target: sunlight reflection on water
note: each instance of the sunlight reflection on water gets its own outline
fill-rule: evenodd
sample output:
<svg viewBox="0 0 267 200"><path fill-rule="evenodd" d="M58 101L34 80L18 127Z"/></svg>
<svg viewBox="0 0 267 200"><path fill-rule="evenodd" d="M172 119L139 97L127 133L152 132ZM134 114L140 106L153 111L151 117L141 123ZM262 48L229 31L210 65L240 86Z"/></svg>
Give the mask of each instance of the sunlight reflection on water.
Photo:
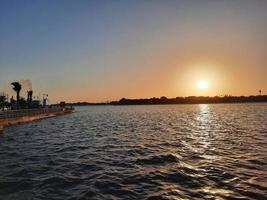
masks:
<svg viewBox="0 0 267 200"><path fill-rule="evenodd" d="M1 158L0 173L0 199L165 199L265 199L267 188L267 161L266 157L267 135L267 104L232 104L210 105L197 105L127 106L80 107L74 114L9 128L0 137L0 154Z"/></svg>

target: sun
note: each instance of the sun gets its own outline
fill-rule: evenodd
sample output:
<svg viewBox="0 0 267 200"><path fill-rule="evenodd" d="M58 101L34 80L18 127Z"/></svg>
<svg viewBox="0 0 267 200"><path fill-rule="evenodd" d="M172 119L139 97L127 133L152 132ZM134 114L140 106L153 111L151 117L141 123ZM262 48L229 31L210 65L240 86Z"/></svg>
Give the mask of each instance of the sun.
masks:
<svg viewBox="0 0 267 200"><path fill-rule="evenodd" d="M208 88L208 85L207 81L201 80L203 81L199 81L197 85L200 90L204 90Z"/></svg>

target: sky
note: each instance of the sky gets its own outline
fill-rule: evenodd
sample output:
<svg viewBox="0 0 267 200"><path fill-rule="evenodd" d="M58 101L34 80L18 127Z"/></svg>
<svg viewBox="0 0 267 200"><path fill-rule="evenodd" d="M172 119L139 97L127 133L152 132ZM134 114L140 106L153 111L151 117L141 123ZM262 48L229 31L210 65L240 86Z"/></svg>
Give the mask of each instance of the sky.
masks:
<svg viewBox="0 0 267 200"><path fill-rule="evenodd" d="M49 94L50 102L58 102L62 100L69 102L85 101L92 102L102 102L116 100L124 97L129 98L143 98L158 97L236 95L258 95L260 88L263 94L267 94L267 0L261 0L95 0L0 0L0 90L15 96L10 85L11 82L30 79L33 86L34 95ZM207 89L201 90L197 87L198 81L205 81L209 84ZM25 96L25 87L21 96Z"/></svg>

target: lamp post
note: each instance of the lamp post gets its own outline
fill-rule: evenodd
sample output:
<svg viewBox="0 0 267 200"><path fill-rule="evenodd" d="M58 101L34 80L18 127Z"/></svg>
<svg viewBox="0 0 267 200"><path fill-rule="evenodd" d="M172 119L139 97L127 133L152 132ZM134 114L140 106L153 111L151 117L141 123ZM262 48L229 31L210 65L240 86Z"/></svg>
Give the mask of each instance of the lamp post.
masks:
<svg viewBox="0 0 267 200"><path fill-rule="evenodd" d="M43 106L45 107L47 103L48 95L49 94L43 94Z"/></svg>

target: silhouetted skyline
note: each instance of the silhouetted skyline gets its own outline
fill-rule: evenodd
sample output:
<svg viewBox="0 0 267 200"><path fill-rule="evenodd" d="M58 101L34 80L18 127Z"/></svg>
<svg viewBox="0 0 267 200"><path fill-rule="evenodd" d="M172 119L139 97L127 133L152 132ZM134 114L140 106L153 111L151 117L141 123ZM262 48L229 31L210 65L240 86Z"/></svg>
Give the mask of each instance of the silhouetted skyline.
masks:
<svg viewBox="0 0 267 200"><path fill-rule="evenodd" d="M192 96L184 97L168 98L164 96L163 96L159 98L155 97L151 98L135 99L123 98L119 100L115 101L98 103L88 102L80 102L72 103L71 105L77 106L100 105L152 105L173 104L209 104L230 103L260 103L267 102L267 95L259 95L255 96L216 96L212 97L206 96Z"/></svg>

